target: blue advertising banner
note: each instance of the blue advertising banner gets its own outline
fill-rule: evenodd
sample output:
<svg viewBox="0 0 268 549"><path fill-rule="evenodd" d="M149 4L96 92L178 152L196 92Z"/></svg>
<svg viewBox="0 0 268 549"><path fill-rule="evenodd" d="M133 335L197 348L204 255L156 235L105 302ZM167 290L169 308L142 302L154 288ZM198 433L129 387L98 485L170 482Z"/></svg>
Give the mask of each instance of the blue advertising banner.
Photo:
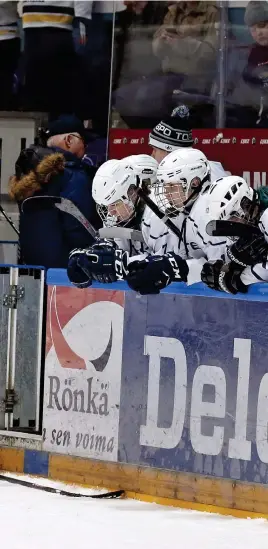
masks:
<svg viewBox="0 0 268 549"><path fill-rule="evenodd" d="M268 483L268 329L266 321L268 317L268 302L187 295L163 294L158 296L140 297L131 292L125 292L125 307L118 452L119 461L172 470L197 473L246 481Z"/></svg>

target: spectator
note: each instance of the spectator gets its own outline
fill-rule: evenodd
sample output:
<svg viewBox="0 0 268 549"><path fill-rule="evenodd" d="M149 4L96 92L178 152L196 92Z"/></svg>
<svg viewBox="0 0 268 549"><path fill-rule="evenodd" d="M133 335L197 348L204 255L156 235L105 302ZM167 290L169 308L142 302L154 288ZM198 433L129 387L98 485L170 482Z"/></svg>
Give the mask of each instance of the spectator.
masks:
<svg viewBox="0 0 268 549"><path fill-rule="evenodd" d="M28 264L40 265L50 268L54 267L63 268L67 266L69 252L76 247L84 247L90 245L90 236L81 224L70 215L55 209L22 213L21 208L22 201L29 197L51 195L69 198L93 224L97 216L91 190L92 183L81 161L85 151L86 132L82 122L72 116L64 116L50 124L47 134L47 148L34 146L21 152L16 165L16 174L10 179L10 197L18 202L20 210L20 243L23 261Z"/></svg>
<svg viewBox="0 0 268 549"><path fill-rule="evenodd" d="M0 83L0 110L8 110L14 108L14 97L12 92L14 76L18 63L20 52L20 42L18 30L18 23L17 2L4 1L0 1Z"/></svg>
<svg viewBox="0 0 268 549"><path fill-rule="evenodd" d="M168 8L168 12L164 18L164 22L154 35L153 48L155 55L162 61L162 69L165 74L170 73L181 74L181 88L185 91L191 91L209 94L216 73L217 37L217 23L219 23L219 11L215 2L202 1L186 1L172 2Z"/></svg>
<svg viewBox="0 0 268 549"><path fill-rule="evenodd" d="M261 126L267 127L268 123L267 117L268 105L268 96L267 92L268 88L268 1L256 1L252 0L248 4L245 11L245 22L249 29L255 43L247 48L247 62L242 72L240 71L239 78L234 72L228 87L228 101L235 106L236 116L240 112L240 120L237 125L244 127L251 127L257 124Z"/></svg>
<svg viewBox="0 0 268 549"><path fill-rule="evenodd" d="M164 2L141 2L144 11L133 14L136 8L130 5L126 13L122 14L121 19L129 17L131 25L126 27L125 36L125 45L119 32L117 37L118 49L118 61L115 81L119 85L114 94L114 108L113 123L117 123L119 116L129 127L136 128L149 127L156 124L159 117L166 118L174 106L175 93L187 92L189 96L187 102L191 104L191 97L194 96L194 103L201 101L201 105L207 103L211 92L216 73L217 45L217 24L220 18L219 11L214 2L207 2L203 0L198 2L194 1ZM124 53L124 58L120 60L120 51Z"/></svg>
<svg viewBox="0 0 268 549"><path fill-rule="evenodd" d="M86 104L86 91L85 82L79 56L76 54L72 35L74 16L76 16L78 23L87 19L91 19L92 2L52 1L26 1L21 3L22 25L24 32L24 67L25 73L24 106L29 110L49 111L56 116L63 112L68 113L75 113L83 118Z"/></svg>

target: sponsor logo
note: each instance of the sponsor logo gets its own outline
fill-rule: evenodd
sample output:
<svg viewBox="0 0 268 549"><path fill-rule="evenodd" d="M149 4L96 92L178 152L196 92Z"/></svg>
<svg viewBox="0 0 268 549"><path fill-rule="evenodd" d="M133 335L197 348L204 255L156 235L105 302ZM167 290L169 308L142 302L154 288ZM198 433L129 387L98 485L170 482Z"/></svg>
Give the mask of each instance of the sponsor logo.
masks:
<svg viewBox="0 0 268 549"><path fill-rule="evenodd" d="M45 390L43 439L44 449L115 461L117 457L122 351L123 321L123 302L120 292L114 292L111 300L107 291L93 290L84 293L82 302L76 289L51 289L48 328L52 345L48 346L45 369Z"/></svg>
<svg viewBox="0 0 268 549"><path fill-rule="evenodd" d="M134 139L135 138L131 139L130 143L133 144L139 144L139 139L138 138Z"/></svg>
<svg viewBox="0 0 268 549"><path fill-rule="evenodd" d="M227 402L229 386L227 382L229 377L220 366L214 364L211 357L209 365L199 365L195 371L192 384L190 404L187 399L188 384L187 375L188 368L186 350L183 344L179 339L166 337L145 335L144 344L144 354L148 356L149 368L148 389L146 407L147 415L146 422L140 426L140 445L165 449L177 448L182 438L186 420L193 452L207 456L218 456L223 450L228 457L238 460L252 460L252 423L250 437L248 433L248 400L250 380L251 346L251 339L233 338L233 358L238 361L236 394L231 393L235 403L235 410L232 417L233 424L231 434L226 430L224 425L220 423L212 427L212 423L205 425L206 419L216 421L223 420L228 413ZM155 404L155 396L163 389L160 384L161 364L161 357L169 358L174 361L175 373L174 389L172 395L170 405L173 411L170 420L169 426L162 426L158 408ZM266 373L263 378L259 380L259 388L256 395L256 422L255 426L256 440L256 449L260 458L264 463L268 463L267 423L262 416L267 409L268 386ZM207 395L210 390L209 398L204 398L204 391Z"/></svg>
<svg viewBox="0 0 268 549"><path fill-rule="evenodd" d="M210 144L211 143L211 139L202 139L202 144Z"/></svg>
<svg viewBox="0 0 268 549"><path fill-rule="evenodd" d="M265 145L263 144L267 145L268 143L268 139L261 139L260 142L260 144L262 144Z"/></svg>
<svg viewBox="0 0 268 549"><path fill-rule="evenodd" d="M250 143L250 139L241 139L240 142L240 144L249 144Z"/></svg>

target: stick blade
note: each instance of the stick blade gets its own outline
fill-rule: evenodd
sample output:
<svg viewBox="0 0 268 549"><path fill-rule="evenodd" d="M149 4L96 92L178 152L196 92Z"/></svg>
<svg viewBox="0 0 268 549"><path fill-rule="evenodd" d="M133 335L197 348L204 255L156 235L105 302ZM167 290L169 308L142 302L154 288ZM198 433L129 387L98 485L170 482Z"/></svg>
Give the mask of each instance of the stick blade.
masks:
<svg viewBox="0 0 268 549"><path fill-rule="evenodd" d="M21 208L23 213L27 213L36 212L43 210L47 210L56 207L61 203L61 197L49 196L34 196L28 198L23 201L22 206Z"/></svg>
<svg viewBox="0 0 268 549"><path fill-rule="evenodd" d="M102 238L121 239L125 239L133 241L142 242L144 242L143 236L141 231L136 230L122 227L104 227L100 229L99 230L99 236Z"/></svg>
<svg viewBox="0 0 268 549"><path fill-rule="evenodd" d="M242 223L225 220L213 220L208 222L206 226L206 233L210 236L240 237L248 238L262 233L258 227Z"/></svg>

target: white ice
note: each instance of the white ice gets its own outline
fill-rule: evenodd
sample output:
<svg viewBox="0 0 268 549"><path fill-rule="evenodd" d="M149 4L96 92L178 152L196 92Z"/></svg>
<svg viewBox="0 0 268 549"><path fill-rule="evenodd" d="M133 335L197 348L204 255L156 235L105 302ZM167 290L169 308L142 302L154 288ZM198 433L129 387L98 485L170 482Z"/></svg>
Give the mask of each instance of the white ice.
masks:
<svg viewBox="0 0 268 549"><path fill-rule="evenodd" d="M268 521L261 519L238 519L216 515L184 510L131 500L110 500L74 499L12 484L2 480L0 484L0 529L3 546L7 544L10 549L161 549L268 549ZM66 490L71 489L69 486L63 485ZM63 486L58 484L58 489Z"/></svg>

